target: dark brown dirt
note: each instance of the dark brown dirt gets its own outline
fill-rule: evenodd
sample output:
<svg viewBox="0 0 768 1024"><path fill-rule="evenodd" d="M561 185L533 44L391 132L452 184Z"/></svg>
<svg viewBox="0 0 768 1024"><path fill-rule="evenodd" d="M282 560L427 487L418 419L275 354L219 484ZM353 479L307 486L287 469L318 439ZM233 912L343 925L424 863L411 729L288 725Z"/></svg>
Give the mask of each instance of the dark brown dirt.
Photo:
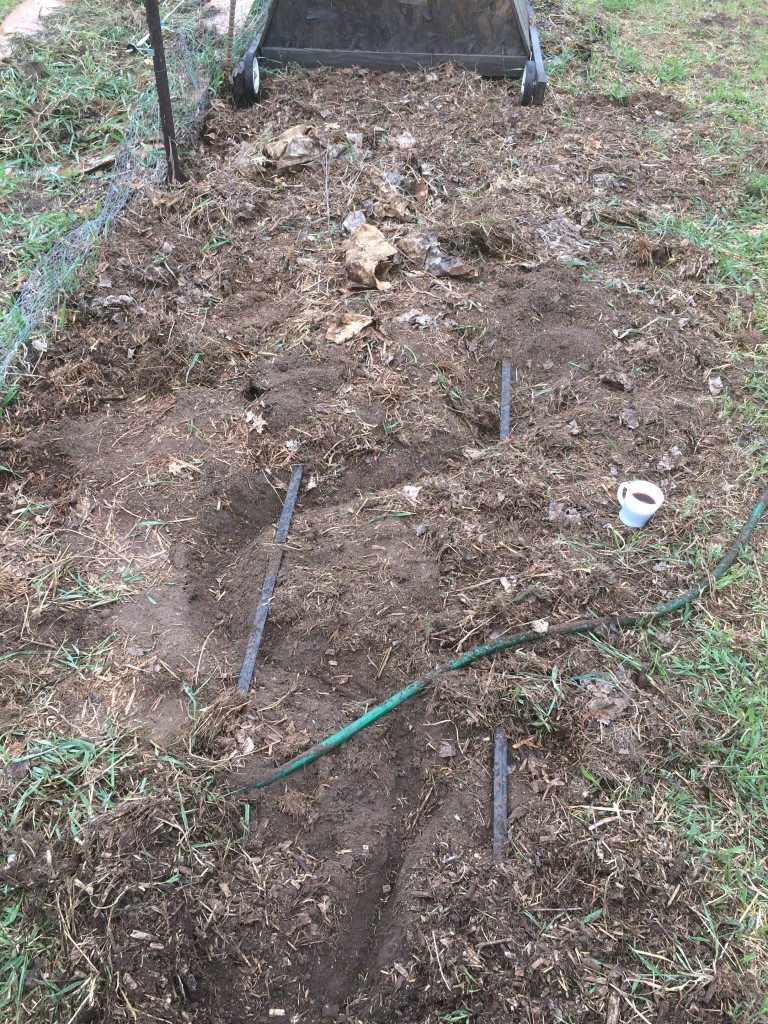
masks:
<svg viewBox="0 0 768 1024"><path fill-rule="evenodd" d="M525 112L513 105L508 88L447 69L428 76L324 72L275 76L264 105L239 114L217 105L184 188L139 195L38 373L37 384L0 434L4 511L10 517L32 497L59 538L57 580L78 572L110 600L61 600L62 586L22 586L51 550L40 540L8 547L8 596L0 623L7 645L116 642L106 671L61 677L62 701L94 730L111 714L165 751L215 775L218 792L259 778L448 656L536 621L556 622L648 606L686 587L695 576L687 506L710 523L713 543L728 535L725 496L745 465L707 382L717 374L731 397L741 385L723 342L735 309L713 290L706 253L671 247L661 261L637 224L644 210L698 190L707 199L722 186L689 159L685 109L655 92L618 106L599 96ZM97 969L91 1021L223 1022L267 1019L410 1022L604 1021L614 991L626 992L638 972L633 943L662 956L672 947L698 964L700 920L688 909L705 897L679 835L628 789L682 741L675 702L635 669L612 679L588 643L546 643L452 675L332 756L248 800L212 796L199 779L183 796L190 839L178 839L175 789L96 822L65 872L98 895L73 903L73 936L109 936L109 969ZM399 189L403 214L376 218L388 239L420 225L478 270L477 280L438 279L404 264L394 270L391 291L355 291L344 276L342 218L382 199L382 172L420 183L426 191ZM306 473L251 693L239 702L232 696L291 466L299 461ZM695 981L679 994L638 982L655 1021L719 1021L749 985L722 970L715 988ZM489 860L491 733L498 723L512 742L510 833L505 864ZM251 145L297 124L307 124L335 155L289 172L254 161ZM660 481L668 503L646 532L631 536L617 523L616 486L634 476ZM512 435L497 443L501 360L513 366ZM334 315L363 312L372 323L345 344L325 340ZM650 121L666 130L666 149L649 153L641 134ZM593 806L624 800L629 810L592 821ZM189 693L215 710L191 726ZM52 874L37 884L41 908L50 907Z"/></svg>

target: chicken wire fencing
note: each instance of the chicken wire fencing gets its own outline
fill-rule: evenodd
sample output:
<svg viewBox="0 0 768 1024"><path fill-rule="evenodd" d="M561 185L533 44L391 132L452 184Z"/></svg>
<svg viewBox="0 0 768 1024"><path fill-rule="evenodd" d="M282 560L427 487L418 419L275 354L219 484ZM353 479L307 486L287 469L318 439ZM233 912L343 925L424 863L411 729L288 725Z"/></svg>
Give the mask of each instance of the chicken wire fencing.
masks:
<svg viewBox="0 0 768 1024"><path fill-rule="evenodd" d="M77 288L90 267L116 219L136 190L145 185L159 184L164 180L167 167L161 132L157 96L153 82L137 99L115 159L106 192L95 216L83 222L64 237L38 262L8 309L0 315L0 401L8 399L24 374L30 371L33 356L46 348L44 337L54 324L62 299ZM224 41L200 30L178 27L165 33L165 50L177 138L181 149L195 139L202 125L216 68L223 58ZM259 30L265 11L263 0L256 0L236 31L233 50L236 60Z"/></svg>

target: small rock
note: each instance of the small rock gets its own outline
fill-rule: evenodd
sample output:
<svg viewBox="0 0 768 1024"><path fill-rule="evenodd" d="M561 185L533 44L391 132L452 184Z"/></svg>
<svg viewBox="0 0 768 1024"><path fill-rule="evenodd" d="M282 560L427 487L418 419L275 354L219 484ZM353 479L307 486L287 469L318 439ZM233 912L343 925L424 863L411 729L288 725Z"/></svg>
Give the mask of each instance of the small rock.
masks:
<svg viewBox="0 0 768 1024"><path fill-rule="evenodd" d="M137 305L135 298L128 294L112 294L107 296L95 298L91 301L90 305L93 312L100 317L108 316L118 311L133 307Z"/></svg>
<svg viewBox="0 0 768 1024"><path fill-rule="evenodd" d="M29 771L29 765L27 761L21 760L8 762L4 767L4 772L7 778L15 782L19 781L27 775ZM14 858L12 863L15 863L15 855L10 855Z"/></svg>
<svg viewBox="0 0 768 1024"><path fill-rule="evenodd" d="M620 419L623 424L631 430L636 430L639 426L639 420L636 411L630 408L625 408L621 410Z"/></svg>
<svg viewBox="0 0 768 1024"><path fill-rule="evenodd" d="M622 390L628 392L634 389L634 384L628 374L623 371L617 370L611 370L602 375L601 382L608 386L617 390Z"/></svg>
<svg viewBox="0 0 768 1024"><path fill-rule="evenodd" d="M390 137L391 143L395 148L407 150L413 149L416 144L416 140L411 133L407 131L395 132Z"/></svg>
<svg viewBox="0 0 768 1024"><path fill-rule="evenodd" d="M366 222L366 218L365 213L361 210L355 210L346 215L342 223L342 227L346 232L351 234L354 230Z"/></svg>
<svg viewBox="0 0 768 1024"><path fill-rule="evenodd" d="M674 445L667 452L663 454L657 464L657 469L663 472L667 472L681 465L686 461L682 451L678 446Z"/></svg>
<svg viewBox="0 0 768 1024"><path fill-rule="evenodd" d="M435 325L435 318L425 313L420 309L414 308L396 317L394 321L404 323L421 328L427 328Z"/></svg>

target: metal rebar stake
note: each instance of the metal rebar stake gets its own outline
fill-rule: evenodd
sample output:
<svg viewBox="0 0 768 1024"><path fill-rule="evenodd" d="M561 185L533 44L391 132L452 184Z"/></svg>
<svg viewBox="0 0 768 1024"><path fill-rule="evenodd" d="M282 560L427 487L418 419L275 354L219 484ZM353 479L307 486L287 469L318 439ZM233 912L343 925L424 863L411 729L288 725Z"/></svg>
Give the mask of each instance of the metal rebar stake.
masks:
<svg viewBox="0 0 768 1024"><path fill-rule="evenodd" d="M507 740L500 726L495 729L494 760L493 813L493 859L498 862L503 859L507 833L508 807L508 753ZM511 424L511 360L503 360L502 365L501 395L500 402L500 440L504 440L509 436Z"/></svg>
<svg viewBox="0 0 768 1024"><path fill-rule="evenodd" d="M274 541L274 547L267 566L259 602L237 686L239 692L245 694L249 691L269 611L270 604L276 584L297 498L304 466L298 466L293 469Z"/></svg>
<svg viewBox="0 0 768 1024"><path fill-rule="evenodd" d="M511 360L503 360L502 365L501 395L500 406L500 439L503 440L509 436L511 423Z"/></svg>
<svg viewBox="0 0 768 1024"><path fill-rule="evenodd" d="M507 837L508 809L508 749L507 740L501 727L497 727L495 731L493 785L493 857L496 862L503 861Z"/></svg>

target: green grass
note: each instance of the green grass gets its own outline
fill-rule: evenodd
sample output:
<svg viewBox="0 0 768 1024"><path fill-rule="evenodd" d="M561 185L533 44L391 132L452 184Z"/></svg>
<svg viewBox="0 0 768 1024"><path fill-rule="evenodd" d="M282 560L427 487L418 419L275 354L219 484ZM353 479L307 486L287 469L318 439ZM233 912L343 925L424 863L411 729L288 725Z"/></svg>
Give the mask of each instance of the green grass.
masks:
<svg viewBox="0 0 768 1024"><path fill-rule="evenodd" d="M649 225L649 233L660 238L685 238L703 250L711 252L715 261L713 276L718 286L752 294L756 299L755 326L764 330L768 329L768 307L766 301L768 278L768 211L764 202L756 200L747 194L741 205L729 211L708 210L700 203L700 213L659 213ZM750 187L747 180L743 186L746 193ZM696 209L695 200L687 205Z"/></svg>
<svg viewBox="0 0 768 1024"><path fill-rule="evenodd" d="M0 288L0 294L15 289L53 245L77 223L79 218L73 209L59 207L59 195L65 190L52 183L39 183L33 199L34 205L43 204L42 212L32 212L29 203L31 195L23 195L19 182L11 178L0 179L0 261L6 265L3 284Z"/></svg>
<svg viewBox="0 0 768 1024"><path fill-rule="evenodd" d="M72 886L69 877L50 879L59 869L58 858L86 850L110 815L123 822L133 813L141 815L154 805L151 820L162 805L163 824L159 826L168 845L162 874L153 878L155 855L143 845L151 843L152 827L135 848L140 862L147 865L151 878L140 890L157 887L158 896L182 880L174 862L188 860L204 835L211 809L221 802L210 776L198 767L174 757L147 754L129 733L115 731L108 723L94 738L74 737L31 727L28 715L23 727L0 731L0 771L12 770L14 781L0 790L0 830L5 868L11 876L18 869L23 879L31 872L37 879L36 886L0 884L0 1020L4 1024L50 1020L74 1020L84 1007L96 1007L111 974L107 936L102 931L87 938L88 956L82 957L82 933L77 937L76 896L90 897ZM38 683L12 685L6 674L6 688L20 700L46 707ZM104 657L103 647L80 657L90 665ZM80 877L97 867L85 857ZM96 871L102 884L109 878ZM87 927L88 913L78 927Z"/></svg>
<svg viewBox="0 0 768 1024"><path fill-rule="evenodd" d="M130 58L120 52L132 34L126 27L105 24L99 8L89 10L87 4L82 14L87 30L71 16L53 43L35 43L31 58L41 65L39 77L30 76L12 62L4 66L0 78L0 161L19 170L28 170L46 165L66 164L101 154L122 137L122 131L137 84L136 71L145 77L143 65L129 62Z"/></svg>
<svg viewBox="0 0 768 1024"><path fill-rule="evenodd" d="M559 60L550 68L557 83L568 89L579 89L579 77L591 88L597 87L619 98L638 90L682 85L681 98L691 100L693 106L711 105L717 118L744 126L753 143L756 126L768 127L768 97L763 85L768 74L768 20L761 0L749 0L745 3L723 2L703 6L695 0L679 0L673 5L664 0L574 0L564 8L578 28L575 43L563 50L555 36L548 41L553 49L561 51ZM711 20L720 16L732 19L733 25L721 26Z"/></svg>
<svg viewBox="0 0 768 1024"><path fill-rule="evenodd" d="M762 975L768 960L768 651L768 605L762 580L768 561L764 553L752 550L735 563L716 588L725 595L725 608L739 607L738 626L707 612L707 606L688 610L681 619L664 621L626 638L622 650L595 638L608 676L627 665L644 670L671 711L665 734L666 753L645 767L644 778L631 783L626 799L631 807L654 807L658 828L682 842L689 876L697 879L698 902L692 908L702 924L701 934L687 937L697 944L696 962L681 947L665 947L663 958L648 949L632 948L638 964L632 996L638 1013L652 1011L648 990L681 991L710 983L715 968ZM756 1024L768 1011L767 995L757 1004L733 1004L725 1019ZM721 556L721 549L700 543L697 549L686 552L696 575ZM610 793L587 770L584 777L598 787L599 803L611 801ZM695 541L696 517L692 513L688 529ZM741 523L731 523L728 532L735 535Z"/></svg>
<svg viewBox="0 0 768 1024"><path fill-rule="evenodd" d="M55 736L50 740L41 740L24 756L23 761L28 767L28 779L19 786L20 794L14 794L6 826L9 831L23 822L26 827L42 833L48 839L59 838L64 830L77 836L85 822L113 807L118 798L117 789L118 770L131 754L120 750L114 738L96 742Z"/></svg>
<svg viewBox="0 0 768 1024"><path fill-rule="evenodd" d="M142 28L140 8L131 4L120 5L117 12L92 0L77 0L46 19L47 35L43 38L14 40L15 58L0 63L0 270L4 279L0 295L7 302L37 261L84 216L82 206L94 202L89 196L91 182L81 177L80 166L85 159L113 150L120 142L136 93L147 78L147 68L124 53L125 44Z"/></svg>
<svg viewBox="0 0 768 1024"><path fill-rule="evenodd" d="M15 831L34 832L48 845L71 836L78 837L87 823L131 797L132 788L125 771L135 755L133 748L114 736L91 741L63 736L42 737L26 743L24 755L10 753L25 738L23 733L12 731L0 735L0 760L4 767L10 763L22 776L12 791L5 796L2 820L3 847L6 858L23 857L24 846L13 839ZM0 890L0 1019L6 1021L24 1019L52 1019L60 1004L77 1005L79 990L86 987L85 979L73 981L64 964L50 963L51 950L57 948L57 927L50 915L35 913L35 896L6 883Z"/></svg>
<svg viewBox="0 0 768 1024"><path fill-rule="evenodd" d="M688 869L700 883L692 912L699 921L691 949L671 940L665 950L631 947L636 963L628 998L638 1019L654 1020L658 1011L649 992L689 992L707 985L715 970L764 977L768 963L768 635L768 603L764 597L765 558L759 548L739 561L718 585L718 599L627 639L620 650L601 644L606 672L616 671L631 658L646 671L674 712L667 728L665 756L645 768L645 778L630 783L631 807L655 807L658 827L682 844ZM673 5L657 0L583 0L568 7L573 19L574 38L552 71L565 92L603 91L622 103L635 92L657 89L687 105L692 144L707 158L707 169L718 189L718 200L682 193L676 208L649 209L644 231L670 243L689 240L713 259L704 274L732 311L732 330L742 329L748 316L734 302L741 294L751 297L749 325L768 332L768 168L757 145L768 127L768 27L764 3L716 3L705 7L688 0ZM748 427L738 463L751 466L739 482L756 490L766 469L765 439L768 434L768 371L764 369L766 350L732 356L754 397L746 403L725 398L724 411L737 433ZM688 511L686 558L695 572L711 566L720 553L705 542L708 527L694 505ZM737 1024L757 1024L768 1017L768 997L734 997L719 1017ZM665 140L641 128L646 144L663 153ZM634 543L627 557L653 554ZM607 802L606 784L584 775L601 788L600 801ZM658 273L680 286L672 267ZM593 267L591 273L606 284L605 273ZM719 17L733 20L729 25L708 20ZM730 534L742 524L730 523Z"/></svg>
<svg viewBox="0 0 768 1024"><path fill-rule="evenodd" d="M123 140L135 107L148 108L142 142L150 141L149 154L155 153L154 98L142 95L151 82L151 69L146 58L125 53L126 44L142 36L145 30L144 5L133 2L112 7L93 0L72 0L45 20L47 33L41 38L14 38L14 58L0 63L0 275L0 306L9 304L11 296L43 255L76 225L96 214L108 184L109 174L93 176L83 172L88 161L115 152ZM200 6L190 3L188 13L176 13L168 29L183 25L197 73L215 63L214 46L194 38L199 28ZM178 125L182 126L199 98L189 86L178 87L177 79L183 74L173 36L167 33L166 46Z"/></svg>
<svg viewBox="0 0 768 1024"><path fill-rule="evenodd" d="M768 174L764 173L751 173L747 175L745 182L745 189L747 196L751 199L759 199L768 205ZM766 212L765 205L762 212Z"/></svg>
<svg viewBox="0 0 768 1024"><path fill-rule="evenodd" d="M648 233L661 238L686 238L714 256L713 276L718 287L751 294L755 301L753 326L768 330L766 291L768 267L768 169L756 144L768 128L768 92L764 85L768 71L768 21L761 1L715 3L704 8L693 0L683 0L673 5L661 0L576 0L565 8L575 26L576 45L570 44L552 70L554 79L565 91L602 91L623 103L635 92L656 89L679 98L689 109L688 121L696 125L695 142L707 159L707 171L716 179L734 184L726 207L713 209L695 196L681 196L681 210L649 210ZM654 128L644 132L652 148L664 152L665 138L654 138Z"/></svg>
<svg viewBox="0 0 768 1024"><path fill-rule="evenodd" d="M707 902L718 946L734 945L744 951L738 964L739 968L764 970L768 937L768 863L765 856L768 843L768 708L768 652L765 631L760 641L745 644L733 628L716 618L708 622L702 616L689 623L682 644L668 653L655 646L653 630L644 641L656 683L686 697L691 710L688 720L679 724L694 731L698 738L696 750L673 749L655 774L673 822L677 825L697 868L707 876ZM760 594L752 594L753 614L764 619L768 609ZM768 1009L768 998L761 1009Z"/></svg>

